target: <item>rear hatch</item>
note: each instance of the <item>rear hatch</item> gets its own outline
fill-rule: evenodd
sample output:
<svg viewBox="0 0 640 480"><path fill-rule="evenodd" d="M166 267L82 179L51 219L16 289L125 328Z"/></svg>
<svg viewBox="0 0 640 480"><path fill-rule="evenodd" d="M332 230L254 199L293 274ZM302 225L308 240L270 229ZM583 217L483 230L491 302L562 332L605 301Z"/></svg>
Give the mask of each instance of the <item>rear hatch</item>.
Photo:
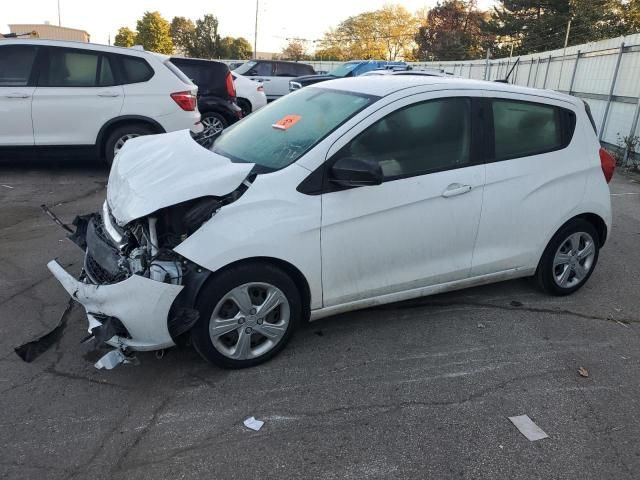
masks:
<svg viewBox="0 0 640 480"><path fill-rule="evenodd" d="M198 86L198 94L202 96L214 96L234 102L236 94L229 68L225 63L207 60L190 59L174 57L170 61L173 65L180 69L190 80Z"/></svg>

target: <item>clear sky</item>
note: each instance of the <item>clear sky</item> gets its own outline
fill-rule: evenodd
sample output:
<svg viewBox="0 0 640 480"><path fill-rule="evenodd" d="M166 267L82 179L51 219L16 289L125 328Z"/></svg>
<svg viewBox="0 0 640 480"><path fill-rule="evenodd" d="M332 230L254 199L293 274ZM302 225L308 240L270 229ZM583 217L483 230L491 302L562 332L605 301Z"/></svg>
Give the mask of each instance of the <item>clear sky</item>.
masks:
<svg viewBox="0 0 640 480"><path fill-rule="evenodd" d="M168 21L175 16L184 16L194 20L208 13L214 14L219 20L221 36L243 36L253 44L256 0L59 0L61 7L61 20L63 26L85 30L91 35L92 42L107 43L109 36L113 39L118 28L125 25L135 30L135 22L144 12L158 10ZM281 50L286 43L286 38L296 37L310 39L320 38L325 31L349 16L368 10L374 10L390 3L402 4L411 11L435 5L436 0L326 0L259 0L258 50L276 52ZM58 25L57 0L0 0L0 32L8 32L7 23L43 23L47 21ZM479 0L479 7L486 8L493 4L494 0Z"/></svg>

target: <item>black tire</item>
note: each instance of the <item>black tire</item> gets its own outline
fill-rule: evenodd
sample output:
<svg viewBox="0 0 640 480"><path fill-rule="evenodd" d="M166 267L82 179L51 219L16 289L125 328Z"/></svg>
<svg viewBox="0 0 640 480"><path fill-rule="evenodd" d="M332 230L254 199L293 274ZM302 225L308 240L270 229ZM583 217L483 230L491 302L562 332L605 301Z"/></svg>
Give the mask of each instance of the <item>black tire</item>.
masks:
<svg viewBox="0 0 640 480"><path fill-rule="evenodd" d="M292 279L282 270L270 264L264 263L250 263L232 267L212 277L203 287L197 299L196 306L201 316L191 331L192 342L197 352L206 360L220 367L230 369L238 369L254 366L267 361L272 358L282 350L290 339L301 320L303 310L299 291ZM233 359L218 349L212 340L209 330L214 310L225 296L235 288L253 282L269 284L280 290L288 302L289 310L289 319L284 333L278 342L272 348L261 355L246 359ZM258 342L266 339L254 331L251 336L252 340L257 338ZM245 328L240 326L236 329L228 335L239 335L238 331ZM250 325L248 317L244 326Z"/></svg>
<svg viewBox="0 0 640 480"><path fill-rule="evenodd" d="M574 219L562 227L551 239L544 252L539 263L534 279L538 286L547 293L558 296L562 296L572 294L583 286L588 280L596 267L599 255L600 245L600 241L598 233L594 226L584 219ZM556 274L555 269L563 267L554 267L554 260L557 252L570 236L577 233L584 233L590 236L593 241L594 253L589 269L585 276L575 284L567 287L562 287L556 280Z"/></svg>
<svg viewBox="0 0 640 480"><path fill-rule="evenodd" d="M201 122L205 127L204 131L197 135L196 140L199 144L206 148L210 148L216 138L222 131L228 127L229 122L222 114L215 112L204 112L201 116ZM211 131L208 122L216 123L216 121L221 122L222 130L215 132Z"/></svg>
<svg viewBox="0 0 640 480"><path fill-rule="evenodd" d="M242 98L237 98L237 105L241 108L243 116L244 117L245 117L252 113L252 106L250 102L246 99Z"/></svg>
<svg viewBox="0 0 640 480"><path fill-rule="evenodd" d="M103 156L106 164L110 166L112 165L115 154L115 147L117 142L122 138L128 135L139 136L147 135L156 133L151 127L140 124L128 124L116 128L109 134L104 144Z"/></svg>

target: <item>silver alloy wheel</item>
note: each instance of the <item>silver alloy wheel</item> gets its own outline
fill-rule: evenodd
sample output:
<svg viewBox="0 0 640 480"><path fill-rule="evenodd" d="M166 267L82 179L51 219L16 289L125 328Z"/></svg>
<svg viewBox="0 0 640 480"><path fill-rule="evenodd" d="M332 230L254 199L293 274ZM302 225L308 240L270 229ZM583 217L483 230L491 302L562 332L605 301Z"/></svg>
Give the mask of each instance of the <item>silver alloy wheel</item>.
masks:
<svg viewBox="0 0 640 480"><path fill-rule="evenodd" d="M209 325L209 333L212 342L217 351L229 358L236 360L244 360L259 357L274 348L283 338L289 325L291 312L288 300L282 291L269 283L252 282L238 286L226 293L216 305L212 313Z"/></svg>
<svg viewBox="0 0 640 480"><path fill-rule="evenodd" d="M204 129L201 135L206 138L211 138L218 134L224 130L224 125L222 121L218 118L213 116L208 116L203 118L201 122L202 122Z"/></svg>
<svg viewBox="0 0 640 480"><path fill-rule="evenodd" d="M126 142L131 139L140 136L140 134L127 134L122 136L115 142L114 149L114 156L117 155Z"/></svg>
<svg viewBox="0 0 640 480"><path fill-rule="evenodd" d="M577 285L583 281L589 273L592 267L596 252L593 238L587 232L578 232L572 234L562 242L554 257L553 266L553 274L556 284L562 288L571 288Z"/></svg>

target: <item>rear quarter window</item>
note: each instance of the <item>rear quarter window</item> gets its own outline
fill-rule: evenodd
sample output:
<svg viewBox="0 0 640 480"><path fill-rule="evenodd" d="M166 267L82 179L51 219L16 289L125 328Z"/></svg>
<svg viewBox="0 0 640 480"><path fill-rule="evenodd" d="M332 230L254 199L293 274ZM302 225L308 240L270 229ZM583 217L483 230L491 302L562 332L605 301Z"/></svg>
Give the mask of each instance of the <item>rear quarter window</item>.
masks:
<svg viewBox="0 0 640 480"><path fill-rule="evenodd" d="M118 55L119 62L121 66L123 79L123 83L128 84L145 82L151 79L154 75L154 71L148 63L142 58L122 55Z"/></svg>
<svg viewBox="0 0 640 480"><path fill-rule="evenodd" d="M566 148L571 141L575 128L575 113L569 110L551 105L531 102L501 99L495 99L490 103L493 116L494 144L494 160L505 160L542 154Z"/></svg>

